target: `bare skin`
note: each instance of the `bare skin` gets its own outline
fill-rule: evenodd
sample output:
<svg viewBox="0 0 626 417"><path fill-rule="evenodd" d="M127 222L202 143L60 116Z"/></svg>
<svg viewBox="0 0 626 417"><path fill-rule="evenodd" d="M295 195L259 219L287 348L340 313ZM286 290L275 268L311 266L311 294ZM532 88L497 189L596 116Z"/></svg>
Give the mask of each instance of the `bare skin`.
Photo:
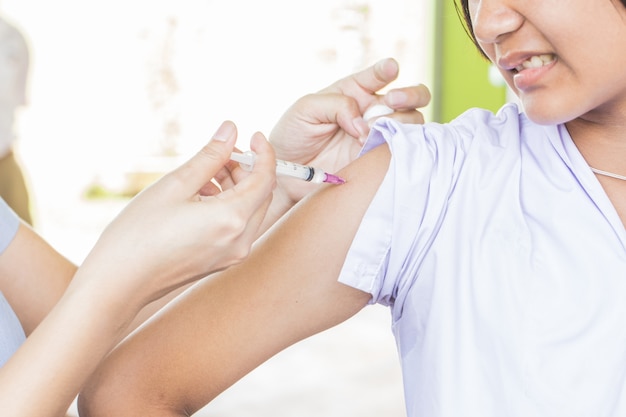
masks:
<svg viewBox="0 0 626 417"><path fill-rule="evenodd" d="M185 165L142 194L108 228L82 266L78 268L58 253L26 225L22 225L7 250L0 255L0 289L14 308L29 339L0 371L0 409L12 415L61 416L88 375L115 344L191 283L212 271L224 269L246 257L253 241L312 189L303 189L301 180L275 187L273 151L259 133L254 136L250 146L261 156L253 173L242 172L237 163L227 162L236 137L235 125L226 122L218 132L225 145L216 140ZM342 79L323 90L319 96L303 98L287 114L283 124L272 134L272 143L284 154L296 148L307 150L297 156L300 162L312 161L333 172L349 162L370 128L360 116L367 107L377 103L386 103L396 111L395 117L415 121L424 121L417 108L426 104L431 96L423 85L393 89L381 96L376 92L397 78L399 67L393 59L386 59L363 71ZM210 181L211 175L220 185L220 189ZM27 400L36 397L37 402Z"/></svg>
<svg viewBox="0 0 626 417"><path fill-rule="evenodd" d="M624 135L626 124L626 80L623 75L623 69L626 64L626 54L615 52L626 50L626 7L618 0L564 2L557 0L506 1L484 0L464 0L468 6L477 43L489 59L497 65L504 78L523 104L526 114L534 121L541 124L565 123L574 142L590 166L626 176L626 139ZM598 175L598 179L614 206L624 225L626 225L626 181ZM545 65L522 68L535 57L544 59Z"/></svg>
<svg viewBox="0 0 626 417"><path fill-rule="evenodd" d="M298 206L276 225L256 246L247 262L214 276L196 286L157 316L115 350L84 392L89 399L89 405L78 399L82 416L126 415L181 416L193 413L258 365L293 343L331 327L354 315L368 303L370 295L337 282L337 277L356 229L388 166L389 152L386 146L381 146L356 161L340 174L347 179L346 185L325 187ZM95 390L101 380L107 380L106 389Z"/></svg>
<svg viewBox="0 0 626 417"><path fill-rule="evenodd" d="M269 225L314 189L320 189L306 198L282 219L256 245L244 268L233 268L205 280L160 313L118 347L95 375L79 400L82 415L186 415L200 408L237 380L276 353L299 340L340 323L360 310L369 300L369 295L336 282L336 278L355 231L387 168L389 157L387 148L381 146L338 173L349 182L341 186L307 187L299 181L280 178L265 225ZM396 111L391 116L400 121L422 123L424 118L417 109L430 101L429 91L422 85L391 89L385 95L376 93L397 78L399 67L393 59L385 59L368 68L340 80L315 94L304 96L287 111L269 137L278 157L336 172L355 158L370 128L361 116L371 106L382 103ZM304 220L316 213L316 221ZM190 335L203 334L201 341ZM176 357L166 359L173 350ZM227 301L231 294L235 302Z"/></svg>
<svg viewBox="0 0 626 417"><path fill-rule="evenodd" d="M343 321L361 309L369 299L369 295L346 287L336 281L347 250L363 215L384 174L390 155L384 146L356 161L341 173L349 180L345 187L327 187L309 198L259 242L248 262L204 282L122 345L85 389L81 410L88 417L119 415L183 416L194 412L263 361L295 342ZM522 102L527 115L536 123L550 125L564 122L581 153L592 166L626 176L626 150L623 132L626 104L625 54L614 52L626 50L626 8L618 1L559 0L469 0L469 13L475 36L486 56L496 65ZM626 181L598 177L620 217L626 225Z"/></svg>
<svg viewBox="0 0 626 417"><path fill-rule="evenodd" d="M63 415L85 381L103 358L127 333L129 326L142 308L172 290L241 261L247 255L265 215L275 183L275 163L273 150L261 135L256 135L252 145L259 157L254 170L231 187L220 189L210 181L228 160L236 139L236 127L228 121L217 131L216 138L187 162L138 195L105 230L80 267L76 268L58 254L27 226L20 224L15 237L0 257L0 285L7 299L11 301L29 336L0 370L0 409L4 415L42 417ZM214 237L208 245L205 240L209 235Z"/></svg>

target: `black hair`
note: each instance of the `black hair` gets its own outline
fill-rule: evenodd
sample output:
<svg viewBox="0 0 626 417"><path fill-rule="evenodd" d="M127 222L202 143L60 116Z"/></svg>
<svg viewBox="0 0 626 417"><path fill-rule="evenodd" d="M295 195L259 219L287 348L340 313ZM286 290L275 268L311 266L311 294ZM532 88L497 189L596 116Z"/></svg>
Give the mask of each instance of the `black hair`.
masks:
<svg viewBox="0 0 626 417"><path fill-rule="evenodd" d="M457 11L457 14L461 17L463 21L463 25L465 30L472 40L476 46L480 49L474 34L468 4L468 0L453 0Z"/></svg>

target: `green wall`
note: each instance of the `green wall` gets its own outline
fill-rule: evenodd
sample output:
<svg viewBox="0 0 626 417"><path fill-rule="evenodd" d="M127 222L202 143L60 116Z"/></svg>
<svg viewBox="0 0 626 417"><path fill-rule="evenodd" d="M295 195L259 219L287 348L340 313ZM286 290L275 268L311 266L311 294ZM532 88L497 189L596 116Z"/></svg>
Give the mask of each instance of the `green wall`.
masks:
<svg viewBox="0 0 626 417"><path fill-rule="evenodd" d="M506 102L506 86L495 86L488 80L490 63L479 54L463 27L455 9L454 0L432 0L436 2L434 8L436 21L435 28L433 82L433 121L447 122L469 108L474 107L480 107L496 111Z"/></svg>

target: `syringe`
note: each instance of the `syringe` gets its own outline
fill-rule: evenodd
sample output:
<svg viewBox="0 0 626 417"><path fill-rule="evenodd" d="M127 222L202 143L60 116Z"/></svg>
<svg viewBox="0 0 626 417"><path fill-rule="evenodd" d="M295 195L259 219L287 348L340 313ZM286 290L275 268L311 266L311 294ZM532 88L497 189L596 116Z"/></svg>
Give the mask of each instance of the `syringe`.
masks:
<svg viewBox="0 0 626 417"><path fill-rule="evenodd" d="M314 183L344 184L345 180L335 175L327 173L320 169L291 162L276 159L276 173L280 175L288 176ZM256 154L250 150L243 153L232 152L230 159L239 163L242 168L251 171L254 165L256 158Z"/></svg>

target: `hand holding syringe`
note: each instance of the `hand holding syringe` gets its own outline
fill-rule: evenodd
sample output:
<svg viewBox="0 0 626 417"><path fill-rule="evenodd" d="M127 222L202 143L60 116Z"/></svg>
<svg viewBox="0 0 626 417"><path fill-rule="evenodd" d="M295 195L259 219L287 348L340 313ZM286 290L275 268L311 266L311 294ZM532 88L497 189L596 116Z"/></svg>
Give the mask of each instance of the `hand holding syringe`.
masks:
<svg viewBox="0 0 626 417"><path fill-rule="evenodd" d="M327 173L320 169L291 162L276 159L276 174L283 175L301 179L310 182L320 184L320 183L341 184L345 183L345 180L335 175ZM232 152L230 159L239 163L242 168L246 170L252 170L256 157L255 153L251 151L247 151L243 153Z"/></svg>

